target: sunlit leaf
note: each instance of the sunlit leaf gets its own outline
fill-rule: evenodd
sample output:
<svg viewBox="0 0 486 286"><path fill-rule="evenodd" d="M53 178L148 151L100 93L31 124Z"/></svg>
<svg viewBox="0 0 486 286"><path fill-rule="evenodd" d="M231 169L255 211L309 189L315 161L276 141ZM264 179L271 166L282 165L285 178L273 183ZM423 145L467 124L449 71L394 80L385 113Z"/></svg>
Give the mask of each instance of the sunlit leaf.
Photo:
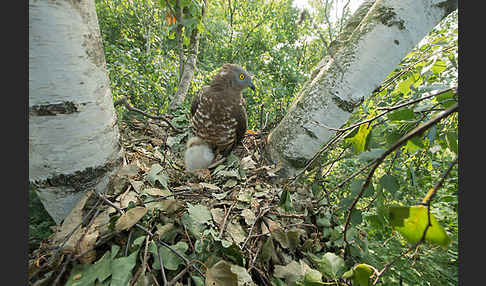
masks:
<svg viewBox="0 0 486 286"><path fill-rule="evenodd" d="M399 121L410 120L414 119L415 115L414 110L410 108L407 108L403 109L399 109L388 114L387 116L389 120L394 121Z"/></svg>
<svg viewBox="0 0 486 286"><path fill-rule="evenodd" d="M352 143L354 152L356 154L358 154L364 151L366 146L368 135L370 134L371 130L372 129L370 124L363 124L359 127L358 131L354 137L345 139L346 142Z"/></svg>
<svg viewBox="0 0 486 286"><path fill-rule="evenodd" d="M390 207L388 217L393 228L399 231L407 241L413 244L419 242L422 237L428 223L427 207L420 205L408 207ZM449 245L450 239L443 228L438 222L433 214L430 212L430 226L427 230L425 238L425 241L433 244L437 244L445 248Z"/></svg>

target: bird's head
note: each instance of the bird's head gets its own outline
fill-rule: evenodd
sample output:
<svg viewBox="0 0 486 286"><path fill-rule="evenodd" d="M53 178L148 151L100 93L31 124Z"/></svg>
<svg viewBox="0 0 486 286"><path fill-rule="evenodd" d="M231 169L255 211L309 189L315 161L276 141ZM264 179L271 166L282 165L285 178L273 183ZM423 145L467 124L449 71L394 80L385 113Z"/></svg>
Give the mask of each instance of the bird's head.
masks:
<svg viewBox="0 0 486 286"><path fill-rule="evenodd" d="M231 64L225 64L222 68L220 74L227 77L231 78L231 82L233 87L236 87L240 89L250 88L255 91L255 87L251 79L251 75L241 67L237 65Z"/></svg>

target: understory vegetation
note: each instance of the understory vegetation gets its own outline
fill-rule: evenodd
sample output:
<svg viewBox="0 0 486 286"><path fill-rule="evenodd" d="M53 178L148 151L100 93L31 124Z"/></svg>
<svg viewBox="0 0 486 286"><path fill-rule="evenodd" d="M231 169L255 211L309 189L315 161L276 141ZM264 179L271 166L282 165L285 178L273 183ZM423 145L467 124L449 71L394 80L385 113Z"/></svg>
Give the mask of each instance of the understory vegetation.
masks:
<svg viewBox="0 0 486 286"><path fill-rule="evenodd" d="M298 176L282 183L274 181L278 166L266 165L263 159L264 138L281 120L314 66L326 55L351 13L347 8L335 18L330 16L337 1L309 1L313 9L305 11L295 7L292 0L208 1L202 15L203 0L97 0L96 5L114 102L126 96L130 106L166 120L149 119L120 105L116 107L127 164L117 176L112 192L104 196L89 194L75 209L79 217L51 230L52 220L38 220L45 216L32 191L29 218L30 280L40 285L50 285L54 281L68 285L162 285L161 281L176 285L314 285L458 285L458 115L455 111L440 117L457 104L458 46L457 12L453 12L428 34L362 104L344 126L338 126L331 145L325 146ZM252 74L256 91L244 90L251 135L247 134L240 149L215 168L194 174L185 174L182 159L185 141L191 136L189 107L191 100L225 62L239 64ZM183 105L176 110L169 110L169 104L178 87L182 64L187 56L194 28L201 35L195 73ZM62 243L73 251L46 255L49 244ZM399 146L394 146L406 135L423 128ZM71 233L66 230L79 224L84 226ZM180 8L181 26L174 16Z"/></svg>

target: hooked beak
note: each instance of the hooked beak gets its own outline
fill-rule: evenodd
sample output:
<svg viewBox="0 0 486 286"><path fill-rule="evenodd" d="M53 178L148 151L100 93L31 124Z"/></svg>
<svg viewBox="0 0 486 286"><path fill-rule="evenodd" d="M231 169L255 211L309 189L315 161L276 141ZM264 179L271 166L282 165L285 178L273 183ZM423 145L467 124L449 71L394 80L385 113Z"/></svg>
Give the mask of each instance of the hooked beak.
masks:
<svg viewBox="0 0 486 286"><path fill-rule="evenodd" d="M251 80L250 83L249 87L254 91L255 91L255 87L253 83L252 82Z"/></svg>

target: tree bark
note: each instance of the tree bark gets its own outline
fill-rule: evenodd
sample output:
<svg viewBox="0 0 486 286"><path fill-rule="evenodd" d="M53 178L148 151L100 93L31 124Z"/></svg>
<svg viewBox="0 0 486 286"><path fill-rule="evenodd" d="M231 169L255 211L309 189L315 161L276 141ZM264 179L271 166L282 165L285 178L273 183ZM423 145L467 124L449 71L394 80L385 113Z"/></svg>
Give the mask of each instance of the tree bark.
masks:
<svg viewBox="0 0 486 286"><path fill-rule="evenodd" d="M265 155L273 162L283 164L279 174L282 178L294 176L329 140L335 132L324 126L339 128L348 120L352 113L363 101L400 62L421 39L446 16L457 8L457 0L367 0L358 8L336 41L330 45L330 51L313 70L309 79L304 85L286 115L277 127L270 133Z"/></svg>
<svg viewBox="0 0 486 286"><path fill-rule="evenodd" d="M177 90L169 106L169 110L173 111L179 107L184 101L186 96L192 80L194 76L196 65L199 46L200 34L196 27L191 31L190 44L188 51L188 55L186 61L183 66L182 73ZM201 13L201 21L203 20L205 13L206 0L204 2Z"/></svg>
<svg viewBox="0 0 486 286"><path fill-rule="evenodd" d="M38 194L47 211L58 224L66 217L85 191L94 189L100 192L106 191L109 183L109 178L119 167L123 152L119 142L119 132L110 89L105 60L94 0L64 1L29 0L29 182L37 187Z"/></svg>

